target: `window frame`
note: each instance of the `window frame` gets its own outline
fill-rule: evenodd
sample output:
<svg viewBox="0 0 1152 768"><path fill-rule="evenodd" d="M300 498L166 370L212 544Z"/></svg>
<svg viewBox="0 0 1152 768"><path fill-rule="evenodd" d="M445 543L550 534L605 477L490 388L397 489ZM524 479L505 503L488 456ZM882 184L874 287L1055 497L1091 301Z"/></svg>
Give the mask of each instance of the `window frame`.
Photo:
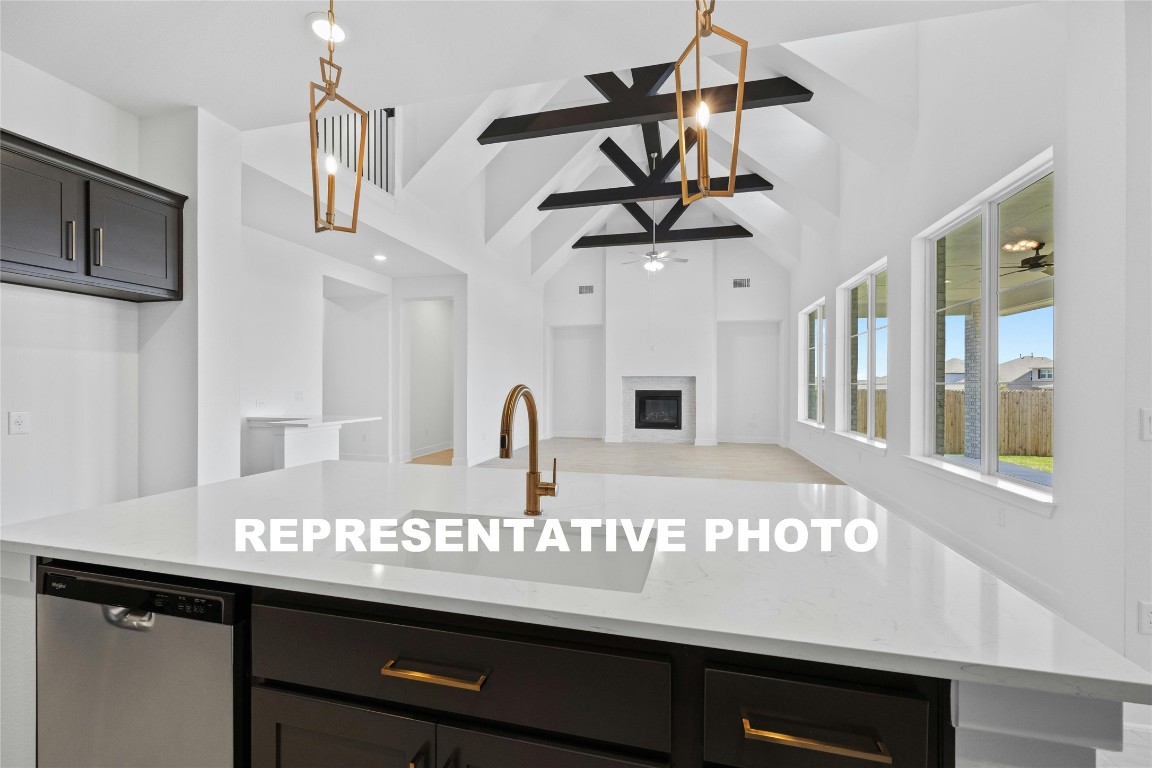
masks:
<svg viewBox="0 0 1152 768"><path fill-rule="evenodd" d="M936 303L937 242L979 215L981 222L981 275L979 296L981 361L984 367L981 371L980 458L977 470L981 477L1001 483L1016 484L1051 495L1055 484L1055 473L1051 487L999 471L999 429L998 406L999 391L998 358L1000 278L999 204L1055 171L1052 151L1048 150L1029 163L1017 169L945 220L922 235L924 247L924 271L926 356L922 368L924 388L924 427L922 457L973 470L971 465L950 461L936 452L935 369L937 308ZM1057 346L1055 326L1053 332L1053 347ZM1052 215L1056 221L1055 200Z"/></svg>
<svg viewBox="0 0 1152 768"><path fill-rule="evenodd" d="M822 429L826 425L827 401L826 383L827 379L827 306L826 297L822 296L798 314L799 333L800 375L797 421ZM814 378L817 389L817 397L816 420L808 417L808 347L812 340L809 333L808 316L814 312L818 312L816 327L818 336L815 348L816 374Z"/></svg>
<svg viewBox="0 0 1152 768"><path fill-rule="evenodd" d="M846 437L883 448L887 446L887 437L875 437L876 325L876 276L888 270L888 258L883 257L839 286L837 290L837 310L844 318L839 322L837 334L840 350L838 357L839 370L844 373L836 378L837 398L836 432ZM867 359L868 371L866 390L867 414L866 432L859 432L852 429L849 423L856 373L851 367L852 340L855 331L851 326L851 292L865 282L868 287ZM887 318L889 332L891 323L891 311L889 307ZM889 303L891 294L890 282L886 281Z"/></svg>

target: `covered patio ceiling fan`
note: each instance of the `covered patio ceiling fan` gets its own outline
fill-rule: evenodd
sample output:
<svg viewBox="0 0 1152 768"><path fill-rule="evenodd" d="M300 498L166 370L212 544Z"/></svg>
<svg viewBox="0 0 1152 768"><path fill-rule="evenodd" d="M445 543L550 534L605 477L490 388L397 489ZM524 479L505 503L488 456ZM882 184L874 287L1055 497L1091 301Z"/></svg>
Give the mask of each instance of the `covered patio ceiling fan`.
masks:
<svg viewBox="0 0 1152 768"><path fill-rule="evenodd" d="M1016 252L1027 250L1034 251L1033 255L1025 257L1020 261L1018 269L1011 266L1002 266L1001 269L1012 269L1001 276L1004 276L1025 272L1042 272L1049 276L1054 276L1054 251L1043 255L1039 253L1046 243L1034 241L1019 241L1019 242L1004 245L1002 250Z"/></svg>

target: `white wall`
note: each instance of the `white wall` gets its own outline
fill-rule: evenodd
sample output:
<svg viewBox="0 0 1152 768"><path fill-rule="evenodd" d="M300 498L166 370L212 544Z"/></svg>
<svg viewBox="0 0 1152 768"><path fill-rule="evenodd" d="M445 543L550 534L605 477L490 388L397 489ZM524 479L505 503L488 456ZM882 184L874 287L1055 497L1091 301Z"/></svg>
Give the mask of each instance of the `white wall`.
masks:
<svg viewBox="0 0 1152 768"><path fill-rule="evenodd" d="M5 414L4 428L0 431L1 454L0 507L4 524L62 513L99 504L134 498L137 494L138 317L134 304L4 283L0 290L0 413ZM9 411L30 411L32 434L8 435L5 418Z"/></svg>
<svg viewBox="0 0 1152 768"><path fill-rule="evenodd" d="M453 411L454 399L453 350L452 346L453 306L451 300L433 299L429 300L412 300L405 302L408 358L408 409L410 444L410 457L416 457L453 447Z"/></svg>
<svg viewBox="0 0 1152 768"><path fill-rule="evenodd" d="M870 451L834 433L792 425L791 446L1037 598L1107 644L1150 667L1150 638L1134 634L1135 598L1149 595L1149 537L1135 543L1130 532L1148 530L1147 484L1132 498L1129 483L1147 483L1148 451L1135 437L1136 403L1147 399L1149 307L1144 299L1124 303L1124 286L1143 280L1140 291L1147 291L1148 66L1143 37L1131 38L1126 13L1145 14L1138 4L1032 4L919 24L920 94L916 140L908 146L907 165L878 169L857 153L841 149L840 228L831 238L804 231L802 263L795 269L786 344L795 367L796 312L820 296L828 296L831 327L843 321L833 299L837 285L880 257L888 256L890 293L889 402L909 405L889 409L889 441L886 453ZM999 499L917 469L905 455L917 451L920 432L922 308L913 302L922 253L910 247L916 234L1050 146L1055 148L1057 249L1066 255L1056 282L1055 354L1065 371L1055 399L1056 512L1051 518L1033 513L1007 496ZM1013 43L1022 39L1046 41L1045 57ZM1143 229L1127 230L1132 210L1138 210ZM1127 130L1138 131L1139 144L1127 149ZM793 366L788 403L798 402ZM836 398L829 398L828 423L834 423ZM829 361L843 353L832 343ZM1140 395L1125 389L1139 381ZM1027 111L1020 113L1022 94L1026 94ZM1129 361L1130 343L1140 351Z"/></svg>
<svg viewBox="0 0 1152 768"><path fill-rule="evenodd" d="M551 327L550 358L551 362L550 393L550 435L557 437L603 438L605 421L605 338L603 325Z"/></svg>
<svg viewBox="0 0 1152 768"><path fill-rule="evenodd" d="M717 438L718 442L771 443L779 442L782 378L778 322L722 322L717 325Z"/></svg>
<svg viewBox="0 0 1152 768"><path fill-rule="evenodd" d="M0 413L25 409L32 412L32 434L0 438L0 521L7 523L136 496L139 486L137 435L139 398L138 353L139 312L136 304L10 285L0 286ZM3 128L129 174L139 173L139 119L5 53L0 56L0 124ZM0 689L3 731L0 735L0 764L33 765L35 760L35 702L34 588L27 563L5 558L1 606L3 685Z"/></svg>
<svg viewBox="0 0 1152 768"><path fill-rule="evenodd" d="M140 122L137 117L6 53L0 53L0 124L5 129L130 175L139 175L139 142Z"/></svg>
<svg viewBox="0 0 1152 768"><path fill-rule="evenodd" d="M340 458L388 461L389 343L390 300L384 294L325 277L325 297L323 313L323 413L334 415L383 417L379 421L345 424L340 431Z"/></svg>

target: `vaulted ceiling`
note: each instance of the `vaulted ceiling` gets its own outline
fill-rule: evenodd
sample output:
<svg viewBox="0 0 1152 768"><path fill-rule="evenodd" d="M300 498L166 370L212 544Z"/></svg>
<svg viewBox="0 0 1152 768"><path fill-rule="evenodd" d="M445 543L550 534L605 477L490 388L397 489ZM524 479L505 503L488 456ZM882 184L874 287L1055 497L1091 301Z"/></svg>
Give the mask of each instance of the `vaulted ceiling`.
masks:
<svg viewBox="0 0 1152 768"><path fill-rule="evenodd" d="M572 245L585 234L638 231L638 223L618 205L542 211L539 207L550 194L630 184L599 148L610 137L639 167L647 167L647 155L639 126L603 129L504 144L479 145L476 138L498 117L605 101L583 75L614 70L630 83L630 69L674 60L692 35L692 4L687 0L493 2L481 0L427 0L379 3L338 0L337 19L351 31L336 55L347 71L347 87L363 107L395 106L422 128L407 137L402 191L432 210L443 210L455 192L481 179L485 188L484 239L494 251L527 250L529 270L545 280L572 257ZM752 245L787 269L797 264L804 228L830 232L839 217L840 172L845 154L884 173L899 173L916 135L918 83L916 22L1018 4L981 2L766 2L723 0L716 11L718 22L749 39L748 80L787 76L816 94L810 102L745 111L737 170L766 178L774 189L695 203L679 225L741 225L753 233ZM194 104L243 130L302 122L305 88L323 48L305 25L306 14L324 8L322 0L243 2L4 1L0 8L0 46L6 52L141 117ZM719 56L705 61L704 81L732 82L735 56ZM731 115L715 115L711 147L719 157L732 151L721 137L730 133ZM675 145L675 120L660 126L662 147ZM660 202L654 207L657 219L674 203Z"/></svg>

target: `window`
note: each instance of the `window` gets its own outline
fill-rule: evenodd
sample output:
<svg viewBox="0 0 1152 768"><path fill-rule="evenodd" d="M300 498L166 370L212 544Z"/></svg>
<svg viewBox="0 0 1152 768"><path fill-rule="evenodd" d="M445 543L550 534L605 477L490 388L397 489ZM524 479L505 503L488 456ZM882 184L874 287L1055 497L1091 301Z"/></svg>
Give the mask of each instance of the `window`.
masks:
<svg viewBox="0 0 1152 768"><path fill-rule="evenodd" d="M847 304L847 386L844 430L873 440L886 441L887 392L888 296L886 264L882 261L868 272L847 284L843 294Z"/></svg>
<svg viewBox="0 0 1152 768"><path fill-rule="evenodd" d="M1054 261L1053 175L1049 163L1040 170L1009 184L1001 193L990 197L929 243L931 291L934 296L932 381L933 395L932 442L936 456L994 475L1051 487L1053 472L1052 450Z"/></svg>
<svg viewBox="0 0 1152 768"><path fill-rule="evenodd" d="M824 298L801 313L801 344L804 354L804 383L801 397L800 418L821 425L824 421L825 347L825 307Z"/></svg>

